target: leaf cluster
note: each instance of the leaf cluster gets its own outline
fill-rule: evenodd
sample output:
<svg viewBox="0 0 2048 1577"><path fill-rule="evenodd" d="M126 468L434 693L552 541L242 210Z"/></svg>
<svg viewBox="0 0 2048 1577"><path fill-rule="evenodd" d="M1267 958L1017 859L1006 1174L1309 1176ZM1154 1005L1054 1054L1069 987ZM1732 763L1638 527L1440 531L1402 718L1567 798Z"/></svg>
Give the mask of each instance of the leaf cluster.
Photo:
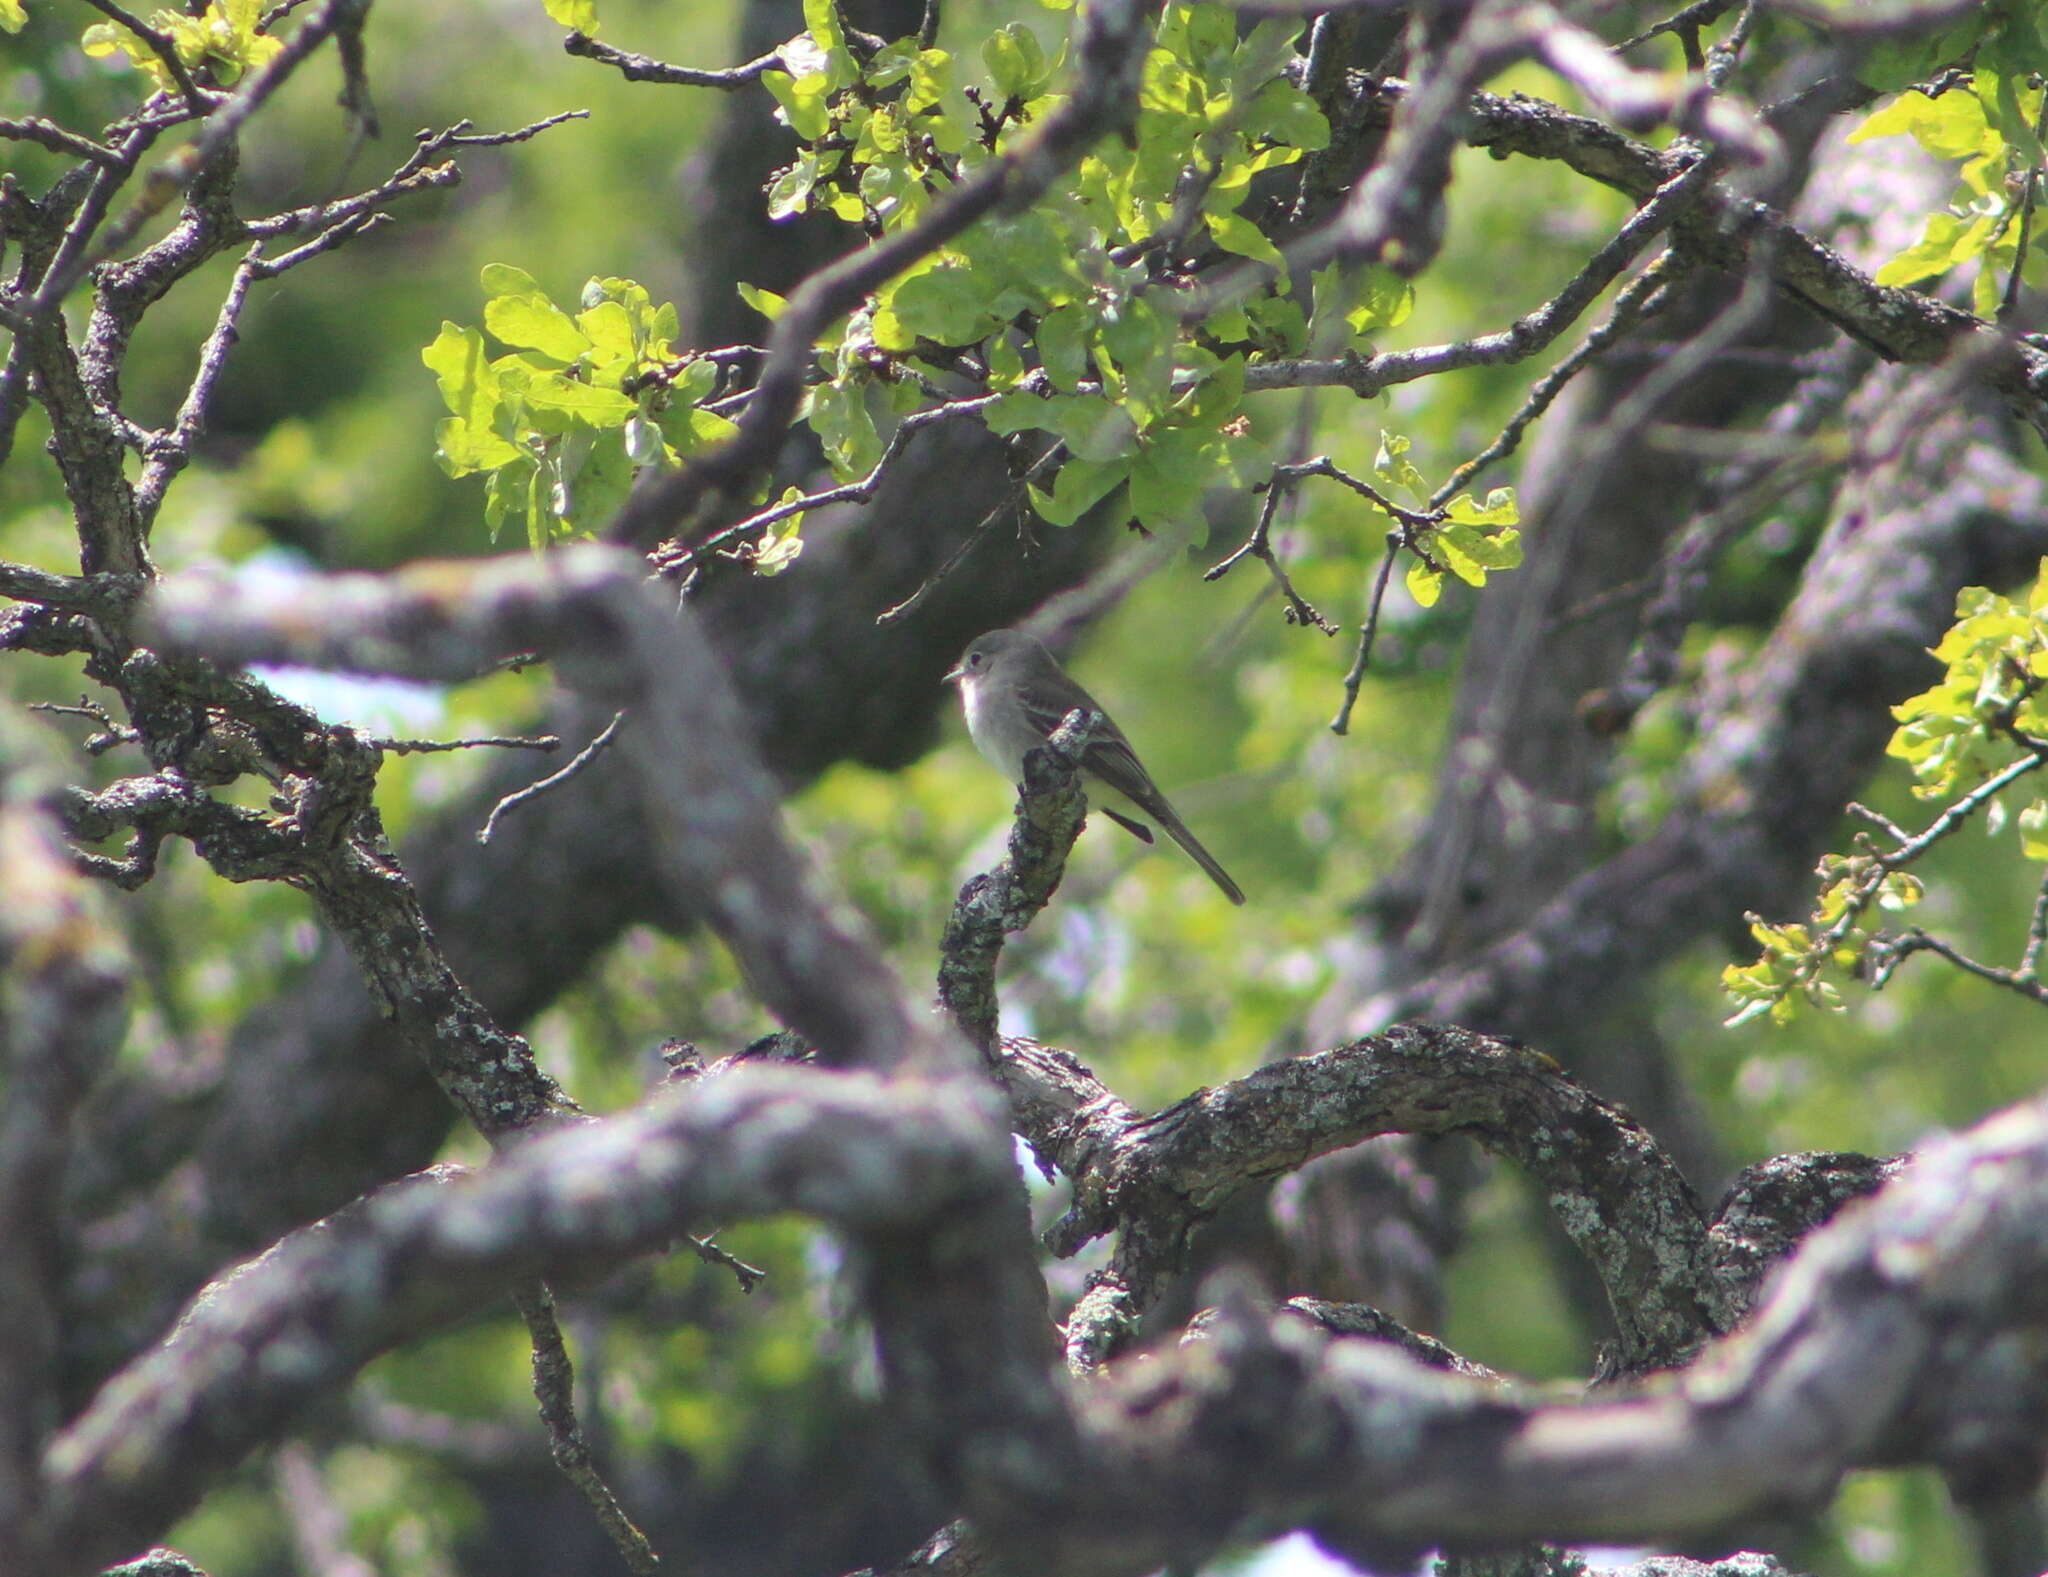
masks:
<svg viewBox="0 0 2048 1577"><path fill-rule="evenodd" d="M1925 882L1905 868L1980 812L1994 835L2007 825L2003 790L2048 761L2048 707L2040 695L2048 676L2048 562L2027 598L2016 601L1981 587L1966 588L1957 599L1957 620L1933 652L1946 669L1940 682L1893 708L1898 724L1886 750L1912 772L1914 796L1943 807L1927 829L1912 835L1870 812L1888 843L1860 833L1855 852L1824 857L1817 906L1806 924L1772 924L1751 915L1751 932L1763 950L1756 963L1726 967L1723 985L1738 1008L1727 1022L1737 1024L1768 1015L1774 1023L1790 1023L1805 1005L1840 1010L1844 1001L1832 975L1883 979L1895 961L1895 944L1865 921L1871 909L1895 912L1914 906L1926 895ZM2048 797L2036 795L2013 819L2024 859L2048 863Z"/></svg>
<svg viewBox="0 0 2048 1577"><path fill-rule="evenodd" d="M1957 191L1948 208L1928 216L1920 240L1881 266L1874 277L1882 285L1918 285L1973 262L1980 264L1972 286L1972 309L1986 318L1997 315L2006 280L2025 264L2030 284L2044 281L2038 253L2028 251L2028 233L2044 151L2041 136L2043 91L2034 72L2048 65L2048 48L2026 72L1999 71L1983 64L1966 77L1929 89L1911 88L1870 114L1851 135L1852 143L1905 134L1936 158L1959 162Z"/></svg>
<svg viewBox="0 0 2048 1577"><path fill-rule="evenodd" d="M719 378L709 359L676 357L677 314L672 303L654 307L645 288L628 280L595 277L586 283L574 316L555 304L528 273L510 265L492 264L483 269L484 331L511 350L490 357L482 331L448 322L421 354L451 414L436 427L436 458L450 477L487 472L485 518L493 539L508 518L523 518L531 546L596 530L618 509L642 466L668 466L732 436L733 422L701 406Z"/></svg>
<svg viewBox="0 0 2048 1577"><path fill-rule="evenodd" d="M179 62L189 71L205 70L221 86L231 86L247 72L264 65L283 48L281 40L260 28L263 10L260 0L213 0L198 14L167 8L157 9L148 19L150 27L169 43ZM127 28L114 23L100 23L86 28L80 40L86 55L96 58L124 57L130 66L144 72L159 91L173 92L178 86L169 65L150 45Z"/></svg>

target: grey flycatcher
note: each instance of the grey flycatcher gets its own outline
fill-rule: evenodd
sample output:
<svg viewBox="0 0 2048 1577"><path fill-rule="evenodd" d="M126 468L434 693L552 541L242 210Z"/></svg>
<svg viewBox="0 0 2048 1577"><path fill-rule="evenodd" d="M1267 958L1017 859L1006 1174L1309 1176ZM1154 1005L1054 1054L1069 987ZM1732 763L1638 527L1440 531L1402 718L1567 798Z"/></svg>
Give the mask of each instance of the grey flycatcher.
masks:
<svg viewBox="0 0 2048 1577"><path fill-rule="evenodd" d="M1070 711L1083 708L1099 717L1079 762L1086 792L1104 814L1147 844L1155 841L1147 824L1102 802L1106 798L1152 820L1180 845L1235 905L1246 902L1242 890L1184 824L1145 770L1122 731L1078 683L1067 675L1042 641L1022 631L998 628L974 640L946 679L960 686L969 733L981 754L1013 783L1022 784L1024 755L1044 744Z"/></svg>

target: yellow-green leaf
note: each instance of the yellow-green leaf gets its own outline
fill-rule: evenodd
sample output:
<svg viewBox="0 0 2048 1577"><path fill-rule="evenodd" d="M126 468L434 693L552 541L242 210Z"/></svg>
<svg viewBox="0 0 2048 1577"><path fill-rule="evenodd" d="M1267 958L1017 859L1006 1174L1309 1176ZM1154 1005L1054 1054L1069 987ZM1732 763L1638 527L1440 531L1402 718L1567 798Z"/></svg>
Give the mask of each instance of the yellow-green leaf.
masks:
<svg viewBox="0 0 2048 1577"><path fill-rule="evenodd" d="M595 34L598 27L598 18L595 0L543 0L543 5L548 17L558 25L586 34Z"/></svg>
<svg viewBox="0 0 2048 1577"><path fill-rule="evenodd" d="M526 294L493 296L485 305L484 325L496 338L513 347L535 350L561 363L572 363L590 349L592 344L575 322L543 294L537 291Z"/></svg>

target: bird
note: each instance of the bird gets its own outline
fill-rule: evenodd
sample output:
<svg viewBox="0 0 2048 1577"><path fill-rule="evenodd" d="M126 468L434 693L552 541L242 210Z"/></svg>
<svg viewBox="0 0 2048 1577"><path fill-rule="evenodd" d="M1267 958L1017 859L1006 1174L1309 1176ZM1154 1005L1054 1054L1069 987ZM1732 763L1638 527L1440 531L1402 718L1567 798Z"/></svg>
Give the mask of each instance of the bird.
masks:
<svg viewBox="0 0 2048 1577"><path fill-rule="evenodd" d="M1067 674L1041 640L1019 629L995 629L975 639L945 679L959 686L969 733L981 754L1013 783L1022 784L1024 756L1045 744L1064 718L1078 707L1098 717L1079 761L1085 787L1105 815L1147 844L1154 842L1152 830L1139 816L1148 817L1184 849L1233 904L1243 905L1245 894L1181 820L1140 761L1123 732L1093 698ZM1124 811L1100 801L1110 797Z"/></svg>

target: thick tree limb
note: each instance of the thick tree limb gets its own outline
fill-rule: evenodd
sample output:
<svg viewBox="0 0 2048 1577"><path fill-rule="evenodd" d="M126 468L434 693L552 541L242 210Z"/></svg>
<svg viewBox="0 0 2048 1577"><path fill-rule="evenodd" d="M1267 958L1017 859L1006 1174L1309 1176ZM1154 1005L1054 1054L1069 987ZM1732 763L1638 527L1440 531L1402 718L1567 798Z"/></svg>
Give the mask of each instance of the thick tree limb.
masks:
<svg viewBox="0 0 2048 1577"><path fill-rule="evenodd" d="M2030 1333L2048 1313L2048 1105L2035 1102L1924 1151L1904 1177L1808 1240L1751 1324L1698 1365L1640 1393L1596 1402L1548 1403L1461 1380L1376 1342L1329 1339L1300 1321L1227 1310L1202 1340L1061 1394L1039 1373L1032 1427L1004 1430L970 1398L956 1400L959 1485L1006 1557L1061 1574L1139 1573L1246 1526L1311 1528L1329 1546L1362 1561L1444 1539L1657 1541L1699 1536L1763 1508L1812 1509L1851 1467L1928 1461L1980 1485L2040 1472L2047 1377ZM973 1222L1015 1185L970 1084L900 1084L801 1070L739 1068L621 1118L543 1138L473 1178L420 1178L280 1247L207 1293L161 1348L136 1364L49 1448L44 1467L55 1535L83 1566L147 1539L219 1469L392 1342L459 1315L515 1277L590 1270L661 1245L692 1220L802 1210L892 1254L905 1240L950 1242L965 1275ZM1054 1421L1072 1409L1084 1425L1079 1449ZM942 1304L966 1290L952 1277L924 1294Z"/></svg>
<svg viewBox="0 0 2048 1577"><path fill-rule="evenodd" d="M62 1415L57 1380L62 1266L70 1248L62 1185L78 1103L114 1057L126 1024L129 959L91 884L77 873L40 801L49 790L19 717L0 720L0 936L0 1214L0 1401L0 1570L38 1575L61 1548L47 1541L35 1460L42 1440Z"/></svg>
<svg viewBox="0 0 2048 1577"><path fill-rule="evenodd" d="M1014 1168L975 1083L890 1085L865 1077L749 1066L652 1102L629 1116L576 1128L519 1148L518 1157L468 1177L443 1168L396 1185L329 1221L296 1234L205 1290L166 1340L128 1366L47 1448L43 1473L53 1539L76 1572L90 1571L153 1539L249 1448L274 1437L303 1405L334 1390L380 1350L467 1315L536 1277L583 1278L669 1244L688 1227L797 1209L879 1243L959 1228L1017 1189Z"/></svg>
<svg viewBox="0 0 2048 1577"><path fill-rule="evenodd" d="M251 597L213 576L180 577L165 584L151 604L155 630L172 645L234 662L282 661L439 679L470 677L515 651L554 654L570 682L632 715L617 748L635 766L653 858L675 892L700 905L739 954L764 1001L835 1063L883 1068L916 1062L937 1070L949 1062L934 1034L910 1015L894 979L813 893L811 877L779 830L778 799L772 782L751 755L738 703L689 613L672 611L642 579L636 558L587 547L549 557L421 566L392 576L313 577Z"/></svg>
<svg viewBox="0 0 2048 1577"><path fill-rule="evenodd" d="M1893 725L1883 706L1927 682L1929 648L1953 619L1956 592L1968 584L2006 585L2048 550L2048 495L1949 389L1947 402L1914 402L1924 421L1860 477L1835 514L1843 524L1817 549L1791 607L1761 653L1708 699L1697 742L1682 772L1682 807L1651 837L1577 879L1518 933L1388 999L1352 1005L1353 1022L1426 1015L1540 1040L1603 994L1617 976L1629 978L1747 908L1767 910L1806 881L1815 852L1877 759Z"/></svg>

